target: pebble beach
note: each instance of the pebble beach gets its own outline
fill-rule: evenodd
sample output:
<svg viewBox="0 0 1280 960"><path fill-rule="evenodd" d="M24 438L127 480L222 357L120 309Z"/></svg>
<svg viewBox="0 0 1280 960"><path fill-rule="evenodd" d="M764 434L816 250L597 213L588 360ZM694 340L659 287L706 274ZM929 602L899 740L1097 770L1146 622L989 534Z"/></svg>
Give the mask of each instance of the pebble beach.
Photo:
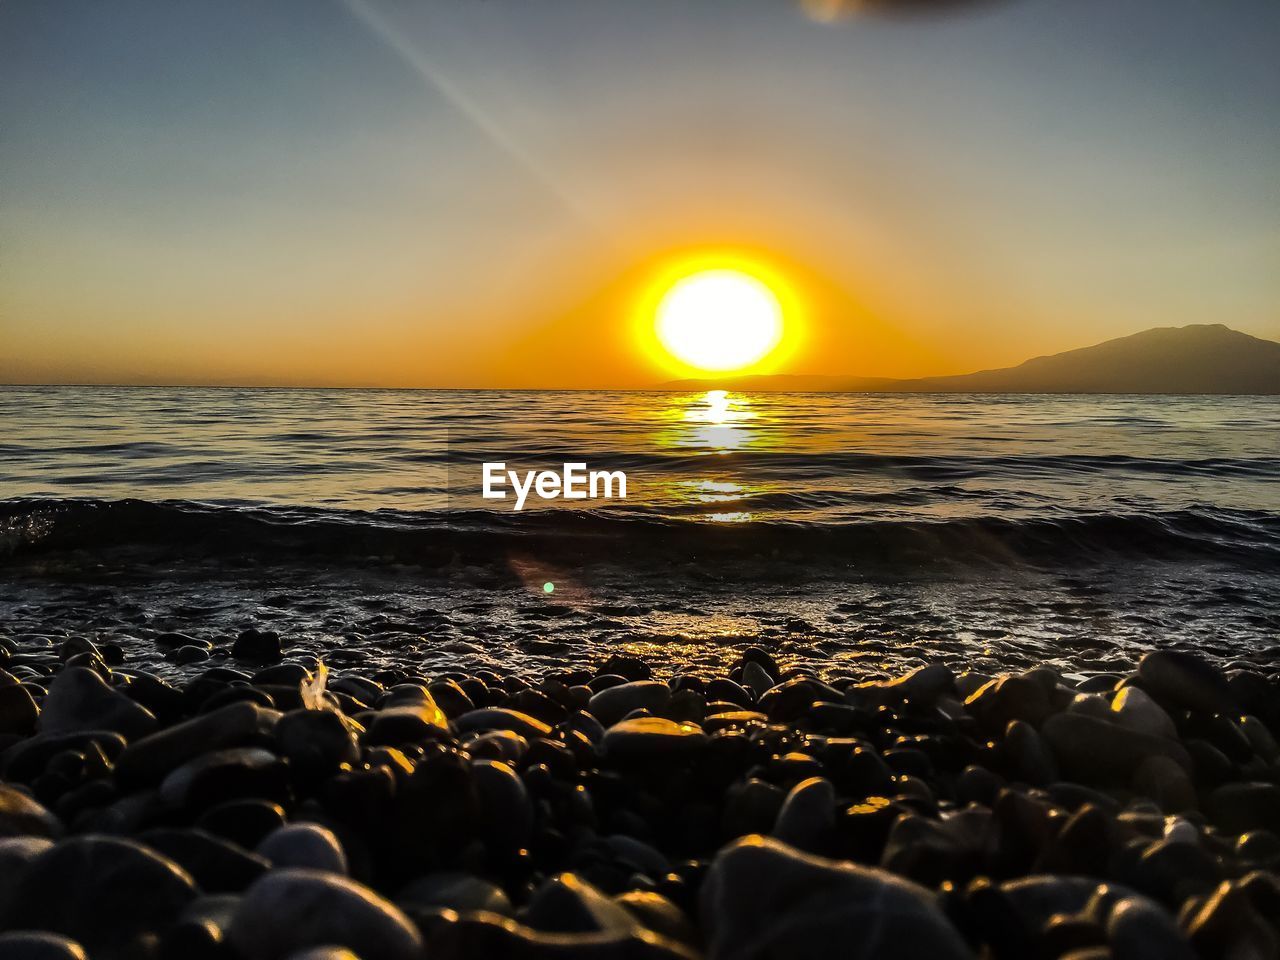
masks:
<svg viewBox="0 0 1280 960"><path fill-rule="evenodd" d="M1280 0L1094 2L991 0L348 0L334 2L0 2L0 960L1280 960L1280 227L1275 160L1280 152Z"/></svg>
<svg viewBox="0 0 1280 960"><path fill-rule="evenodd" d="M1132 671L1071 680L1048 668L993 675L931 664L889 679L827 681L753 646L720 674L671 671L671 664L615 655L534 673L332 670L311 655L291 656L287 637L251 625L236 635L220 665L193 665L181 679L132 668L119 645L78 638L0 642L0 956L17 960L423 960L427 958L798 958L1225 960L1280 957L1280 701L1276 676L1260 669L1224 669L1189 652L1150 651ZM181 634L157 639L180 648Z"/></svg>

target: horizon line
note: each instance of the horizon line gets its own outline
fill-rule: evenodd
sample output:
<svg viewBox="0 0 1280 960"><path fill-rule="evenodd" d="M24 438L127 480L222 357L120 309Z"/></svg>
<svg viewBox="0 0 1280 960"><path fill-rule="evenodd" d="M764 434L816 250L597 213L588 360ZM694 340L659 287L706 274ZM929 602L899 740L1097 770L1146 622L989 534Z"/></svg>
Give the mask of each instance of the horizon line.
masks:
<svg viewBox="0 0 1280 960"><path fill-rule="evenodd" d="M469 386L457 386L264 382L192 381L16 381L0 380L0 387L84 387L174 389L183 388L204 389L387 390L454 392L562 392L683 393L717 389L727 389L745 392L789 393L938 394L972 393L976 395L1180 395L1267 396L1275 394L1188 393L1184 392L1012 391L966 391L931 389L838 389L752 390L741 387L716 387L717 381L774 380L785 378L860 381L882 381L886 384L906 384L959 378L1018 369L1033 361L1091 349L1157 332L1187 330L1200 327L1220 328L1234 334L1267 343L1280 343L1238 330L1222 322L1203 322L1178 326L1154 327L1053 353L1033 356L1006 367L986 368L959 373L904 377L841 373L786 373L756 374L741 372L722 372L720 376L687 377L664 381L647 386Z"/></svg>

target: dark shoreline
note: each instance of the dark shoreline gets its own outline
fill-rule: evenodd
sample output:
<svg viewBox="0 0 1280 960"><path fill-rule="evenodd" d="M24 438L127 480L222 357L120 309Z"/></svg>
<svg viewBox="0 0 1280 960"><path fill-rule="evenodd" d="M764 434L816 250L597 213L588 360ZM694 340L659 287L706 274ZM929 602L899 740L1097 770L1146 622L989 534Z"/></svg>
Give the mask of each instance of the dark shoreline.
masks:
<svg viewBox="0 0 1280 960"><path fill-rule="evenodd" d="M522 678L485 671L427 678L400 669L335 673L321 691L312 662L284 662L275 634L247 629L234 644L237 669L217 666L176 685L124 666L120 648L72 638L57 648L2 644L0 684L0 916L6 931L50 931L82 944L93 958L281 960L320 945L348 947L365 960L429 957L787 957L1198 958L1275 957L1280 898L1280 702L1275 675L1218 668L1187 654L1151 652L1132 675L1094 676L1075 686L1046 667L994 679L927 665L893 681L825 683L751 647L727 675L653 680L650 664L629 657ZM3 956L77 957L72 947L30 933L0 938Z"/></svg>

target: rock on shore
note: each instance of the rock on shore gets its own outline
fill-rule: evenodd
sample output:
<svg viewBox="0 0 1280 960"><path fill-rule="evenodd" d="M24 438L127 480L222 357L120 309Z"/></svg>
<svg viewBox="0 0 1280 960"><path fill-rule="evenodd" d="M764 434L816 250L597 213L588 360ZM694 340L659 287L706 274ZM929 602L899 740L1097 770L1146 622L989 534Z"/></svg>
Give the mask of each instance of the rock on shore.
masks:
<svg viewBox="0 0 1280 960"><path fill-rule="evenodd" d="M526 677L488 672L425 677L402 669L326 676L308 659L281 662L287 644L277 633L247 628L235 640L235 668L188 658L189 679L178 686L127 666L83 637L30 648L0 639L0 956L62 960L463 960L470 958L713 960L928 958L932 960L1280 960L1280 716L1276 675L1219 666L1184 652L1154 651L1132 672L1069 680L1046 668L1001 676L959 675L936 663L889 681L834 681L788 669L762 648L748 648L724 676L656 675L654 666L624 655Z"/></svg>

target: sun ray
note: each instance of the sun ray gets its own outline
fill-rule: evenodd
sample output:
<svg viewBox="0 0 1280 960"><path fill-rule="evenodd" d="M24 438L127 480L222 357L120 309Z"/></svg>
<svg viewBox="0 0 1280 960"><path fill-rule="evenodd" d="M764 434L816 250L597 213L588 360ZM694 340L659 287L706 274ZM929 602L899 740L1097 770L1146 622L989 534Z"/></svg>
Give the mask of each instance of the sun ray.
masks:
<svg viewBox="0 0 1280 960"><path fill-rule="evenodd" d="M419 76L429 88L441 97L493 145L525 171L533 180L583 223L595 226L595 221L585 207L544 164L523 144L516 139L485 109L431 58L418 48L369 0L340 0L351 14Z"/></svg>

